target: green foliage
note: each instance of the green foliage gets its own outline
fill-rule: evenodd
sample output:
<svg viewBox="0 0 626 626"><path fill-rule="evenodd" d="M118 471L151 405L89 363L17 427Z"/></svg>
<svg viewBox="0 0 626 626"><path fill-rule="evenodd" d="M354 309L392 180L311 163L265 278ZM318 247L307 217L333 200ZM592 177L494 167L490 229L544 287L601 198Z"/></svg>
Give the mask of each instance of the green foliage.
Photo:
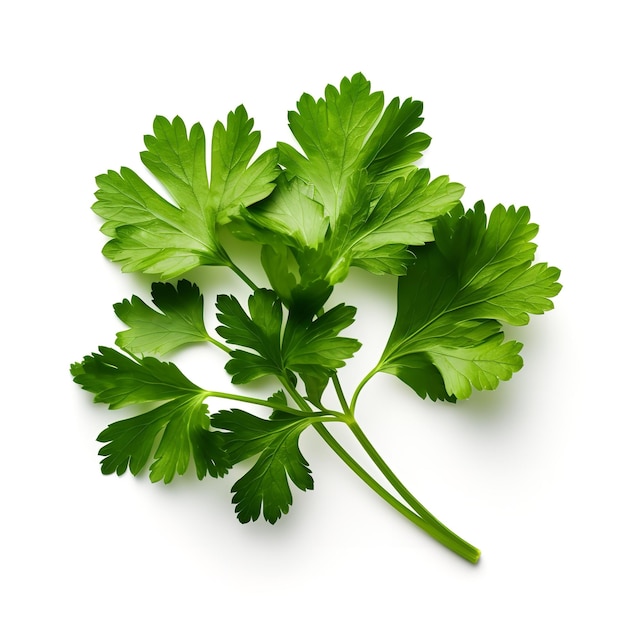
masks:
<svg viewBox="0 0 626 626"><path fill-rule="evenodd" d="M312 283L322 282L329 288L345 279L352 265L377 273L404 274L412 256L407 247L432 241L432 220L455 207L463 192L463 186L443 176L430 181L430 172L413 165L430 142L429 136L415 130L422 124L422 103L407 99L402 103L395 97L385 109L383 93L371 91L369 82L358 73L350 80L345 78L338 89L329 85L324 99L315 100L308 94L303 95L294 111L289 113L289 125L304 154L289 144L279 143L279 161L284 171L277 181L277 191L241 215L243 223L235 224L234 231L240 236L259 240L278 249L282 260L293 259L299 276L279 281L283 285L290 283L306 291ZM290 274L287 265L283 260L282 275ZM275 275L272 286L280 292ZM287 294L282 298L287 302L292 298Z"/></svg>
<svg viewBox="0 0 626 626"><path fill-rule="evenodd" d="M174 364L162 362L152 357L132 358L109 348L102 347L99 353L94 353L70 368L75 382L94 395L94 401L108 404L112 410L125 406L157 403L156 407L134 417L110 424L98 437L98 441L107 443L101 449L103 473L120 475L128 469L134 474L140 472L149 460L156 441L160 439L150 470L150 480L170 482L176 473L183 475L187 470L192 455L198 478L202 478L208 473L212 476L224 476L231 464L223 448L222 435L210 429L210 423L204 403L205 392L187 379Z"/></svg>
<svg viewBox="0 0 626 626"><path fill-rule="evenodd" d="M276 149L266 152L250 165L251 159L259 143L259 132L252 132L252 121L241 107L229 115L226 129L220 122L216 123L213 135L211 181L210 186L207 178L205 134L200 124L194 124L188 135L184 122L177 116L170 122L160 115L154 121L154 135L145 137L146 150L140 155L144 164L169 193L174 203L161 196L129 168L122 168L119 174L111 171L96 178L98 189L93 210L104 219L102 232L111 238L102 251L106 257L122 264L122 271L138 271L158 275L167 280L201 265L231 265L230 260L218 238L216 227L218 222L225 222L244 205L258 201L270 193L278 171L276 167Z"/></svg>
<svg viewBox="0 0 626 626"><path fill-rule="evenodd" d="M228 343L251 349L252 351L236 349L230 353L231 358L225 366L226 371L232 375L232 383L239 384L246 383L266 375L295 380L295 373L300 374L305 383L312 377L324 386L332 374L348 360L360 346L357 340L338 336L340 331L353 323L356 308L341 304L314 318L292 307L283 330L283 308L279 297L271 290L259 289L248 300L249 316L234 296L219 296L217 301L218 319L223 325L215 329Z"/></svg>
<svg viewBox="0 0 626 626"><path fill-rule="evenodd" d="M71 369L74 381L84 389L94 394L94 401L108 404L110 409L117 409L128 405L169 400L183 396L201 394L202 390L186 378L175 364L163 362L153 357L132 358L111 348L100 347L100 352L85 356L81 363L75 363Z"/></svg>
<svg viewBox="0 0 626 626"><path fill-rule="evenodd" d="M378 370L395 374L423 397L454 399L470 397L472 389L495 389L500 380L507 380L523 366L519 353L523 345L516 341L505 342L501 324L521 325L529 323L529 313L540 314L552 308L551 298L559 292L559 270L542 263L533 264L536 246L531 241L537 231L536 225L529 223L530 213L526 207L505 209L501 204L492 210L488 223L483 203L478 203L474 209L462 214L450 214L437 221L434 245L415 250L415 259L406 275L399 279L397 317Z"/></svg>
<svg viewBox="0 0 626 626"><path fill-rule="evenodd" d="M528 324L531 315L547 312L560 289L558 269L535 261L537 226L531 223L529 209L498 206L488 215L481 201L468 211L462 204L463 186L415 165L431 140L419 130L423 122L421 101L393 99L387 104L360 73L326 89L323 99L304 94L287 117L296 145L281 143L255 158L261 139L242 105L214 125L207 170L205 134L199 123L187 130L182 120L157 117L140 159L164 190L163 196L127 167L99 176L94 211L103 218L102 232L109 238L102 252L126 271L136 271L171 279L201 266L223 266L234 272L252 291L243 306L235 295L216 294L216 337L205 326L205 301L198 286L186 280L153 283L151 305L134 296L113 306L125 329L117 333L118 350L104 347L70 367L76 383L110 408L133 407L137 414L110 424L100 435L103 474L139 473L149 462L150 480L168 482L187 471L192 460L198 477L223 477L234 465L243 470L232 489L236 513L242 523L262 517L273 524L293 506L292 486L304 491L314 488L311 470L300 449L300 436L312 427L359 477L401 514L462 557L476 563L481 552L447 529L411 494L382 459L356 422L356 402L365 384L380 371L396 376L423 398L455 402L477 391L494 389L522 367L521 342L504 338L506 326ZM397 311L394 326L378 363L347 399L338 374L360 347L359 341L342 334L355 321L356 308L344 303L330 304L330 296L353 268L397 277ZM172 363L156 359L193 343L206 343L208 359L225 352L225 368L234 386L246 386L264 377L280 387L270 398L196 386ZM259 286L228 256L223 231L257 244L266 286ZM349 430L389 483L385 488L343 446L326 427L331 421ZM205 402L209 397L270 411L266 418L235 407L211 414ZM328 408L333 391L339 408Z"/></svg>
<svg viewBox="0 0 626 626"><path fill-rule="evenodd" d="M209 341L209 337L204 324L204 300L197 285L193 285L187 280L180 280L177 287L169 283L153 283L152 294L153 303L161 311L153 309L136 296L115 305L114 310L119 319L127 325L128 329L117 333L116 345L129 352L140 355L164 355L186 344Z"/></svg>
<svg viewBox="0 0 626 626"><path fill-rule="evenodd" d="M262 508L264 519L273 524L283 515L287 513L293 501L287 477L301 490L313 489L313 481L307 462L301 454L298 444L299 435L310 425L311 421L278 412L273 413L270 419L262 419L239 409L217 413L213 418L213 423L216 427L225 431L225 448L234 464L256 456L257 458L253 466L232 487L238 518L242 523L258 519Z"/></svg>

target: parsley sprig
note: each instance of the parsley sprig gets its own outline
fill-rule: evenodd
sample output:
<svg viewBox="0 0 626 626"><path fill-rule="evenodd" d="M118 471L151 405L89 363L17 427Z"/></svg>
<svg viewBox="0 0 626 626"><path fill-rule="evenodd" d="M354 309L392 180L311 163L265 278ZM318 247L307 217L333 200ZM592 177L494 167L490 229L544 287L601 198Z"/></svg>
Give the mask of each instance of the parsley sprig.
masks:
<svg viewBox="0 0 626 626"><path fill-rule="evenodd" d="M274 524L293 504L292 487L308 491L314 484L311 470L298 445L301 434L311 427L373 491L418 527L467 560L477 562L481 552L447 528L418 501L393 472L357 423L357 400L364 386L379 372L396 376L423 398L455 402L479 390L494 389L522 367L521 342L505 339L504 325L527 325L530 315L548 311L560 289L558 269L534 261L536 227L527 208L496 206L488 215L482 202L467 210L461 202L463 186L415 165L431 141L421 130L422 102L395 98L387 104L360 73L316 99L305 93L288 117L297 146L283 143L256 156L261 139L242 105L214 126L208 168L205 132L198 123L188 131L182 120L157 117L140 158L165 191L159 193L128 167L99 176L94 211L103 218L104 255L129 272L142 272L170 282L154 282L150 304L135 296L113 306L125 329L117 333L116 348L102 347L71 367L74 381L111 409L136 406L136 415L110 424L100 435L103 474L139 473L149 464L150 480L169 482L194 466L198 478L226 476L232 467L246 460L248 469L231 487L238 520L244 523L261 517ZM355 320L356 308L344 303L328 308L329 298L353 267L397 277L397 316L381 358L348 398L337 374L361 347L359 341L343 334ZM278 389L268 398L201 388L190 381L175 364L162 358L197 342L212 346L211 358L223 358L233 384L244 386L262 377L274 380ZM204 322L205 302L199 288L182 275L199 266L222 266L234 272L251 290L246 303L229 294L215 294L218 325L210 334ZM256 242L268 284L259 287L231 258L224 242L224 229L241 240ZM343 423L386 479L386 486L372 476L331 434L328 423ZM233 408L210 413L211 398L233 401ZM256 405L257 414L243 409Z"/></svg>

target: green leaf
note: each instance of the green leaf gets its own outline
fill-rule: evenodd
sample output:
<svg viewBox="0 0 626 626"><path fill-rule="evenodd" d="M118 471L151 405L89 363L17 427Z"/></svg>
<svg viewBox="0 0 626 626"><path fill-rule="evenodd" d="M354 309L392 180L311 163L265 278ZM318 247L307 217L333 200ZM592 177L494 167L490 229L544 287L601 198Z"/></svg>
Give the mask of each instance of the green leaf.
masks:
<svg viewBox="0 0 626 626"><path fill-rule="evenodd" d="M501 381L509 380L514 372L518 371L522 366L523 362L518 353L522 347L521 343L514 341L503 342L504 333L497 333L486 339L481 343L465 347L457 345L451 346L444 345L430 348L428 352L433 364L441 374L447 393L452 394L458 398L466 398L470 396L473 388L480 390L494 390Z"/></svg>
<svg viewBox="0 0 626 626"><path fill-rule="evenodd" d="M387 274L398 276L404 275L415 257L408 247L402 244L387 244L377 248L373 248L363 252L352 259L352 265L366 270L371 273L380 275Z"/></svg>
<svg viewBox="0 0 626 626"><path fill-rule="evenodd" d="M298 373L303 378L310 400L318 403L330 377L340 368L344 366L347 359L351 358L361 345L355 338L339 337L339 333L353 323L356 307L340 304L313 319L306 316L301 317L297 308L291 309L285 329L283 341L284 364L287 369Z"/></svg>
<svg viewBox="0 0 626 626"><path fill-rule="evenodd" d="M99 347L100 352L85 356L83 361L72 366L71 371L75 382L84 389L94 394L94 401L108 404L110 409L116 409L128 405L168 400L187 395L203 394L203 390L188 380L175 364L161 361L153 357L133 358L107 347Z"/></svg>
<svg viewBox="0 0 626 626"><path fill-rule="evenodd" d="M160 275L163 279L169 279L201 265L226 265L228 260L216 237L214 226L207 215L197 213L187 207L178 207L163 198L149 186L133 171L128 168L122 168L119 174L113 171L95 178L99 189L96 193L97 200L92 209L105 220L102 231L112 239L104 245L103 253L107 258L122 264L122 270L129 272L138 271Z"/></svg>
<svg viewBox="0 0 626 626"><path fill-rule="evenodd" d="M503 205L497 205L490 214L488 224L483 203L477 203L472 211L461 217L451 216L438 222L436 229L437 248L450 267L456 272L460 292L455 302L461 311L471 311L474 317L491 318L513 325L526 325L530 319L529 314L541 314L553 308L551 298L557 295L561 288L557 281L560 274L559 270L544 263L532 264L537 246L532 241L538 231L538 225L529 222L531 213L527 207L505 209Z"/></svg>
<svg viewBox="0 0 626 626"><path fill-rule="evenodd" d="M270 279L285 303L290 307L297 287L306 292L314 284L324 283L327 291L345 279L351 266L357 266L375 273L404 274L412 258L408 246L422 245L433 239L432 224L436 218L454 208L463 193L463 187L443 176L431 181L428 170L419 170L413 164L431 141L425 134L415 131L422 123L422 103L408 99L402 103L395 97L385 109L382 92L371 92L369 82L360 74L342 80L339 88L328 86L324 98L316 100L305 93L289 116L290 127L304 154L287 144L279 143L280 161L285 169L278 181L276 192L253 207L244 216L247 223L234 225L234 232L240 237L257 240L271 247L284 246L290 250L297 269L284 270L285 255L281 254L282 272L269 268ZM296 287L284 288L295 280Z"/></svg>
<svg viewBox="0 0 626 626"><path fill-rule="evenodd" d="M293 378L293 372L321 378L326 381L338 367L342 367L361 345L357 340L338 336L339 332L354 322L355 308L341 304L317 317L314 310L304 307L296 306L291 310L283 333L283 322L282 305L276 293L269 290L259 289L248 299L249 315L234 296L219 296L217 301L218 319L222 324L216 330L228 343L251 349L255 352L237 349L230 353L231 358L226 367L226 371L233 376L232 382L236 384L245 383L265 375Z"/></svg>
<svg viewBox="0 0 626 626"><path fill-rule="evenodd" d="M289 480L301 490L313 489L313 480L306 460L300 451L298 443L300 435L311 423L310 419L295 418L285 414L275 413L270 420L262 419L244 411L236 409L229 411L221 411L213 416L213 424L224 432L225 445L231 460L234 464L254 456L259 455L252 468L243 475L233 486L233 500L239 521L243 523L257 520L262 512L264 519L273 524L284 514L288 512L293 500Z"/></svg>
<svg viewBox="0 0 626 626"><path fill-rule="evenodd" d="M317 248L324 240L328 227L329 220L324 214L324 207L314 198L315 190L313 186L296 177L290 180L283 173L277 180L276 190L270 197L252 207L245 214L246 224L256 226L253 237L269 244L279 241L298 250L304 250L308 248Z"/></svg>
<svg viewBox="0 0 626 626"><path fill-rule="evenodd" d="M350 263L378 273L404 274L413 256L407 246L420 246L433 240L433 225L437 217L451 211L458 203L464 191L463 186L449 181L448 177L443 176L431 181L429 170L415 168L405 178L399 177L390 182L377 200L373 195L373 188L365 176L354 178L354 188L347 197L350 205L362 208L352 212L344 211L329 241L328 249L336 249L330 253L333 257L350 258Z"/></svg>
<svg viewBox="0 0 626 626"><path fill-rule="evenodd" d="M400 99L396 97L392 99L363 147L364 161L369 173L377 178L391 177L395 178L403 167L414 163L421 157L423 151L430 145L430 137L423 132L413 132L424 122L421 116L423 109L423 103L409 98L400 103Z"/></svg>
<svg viewBox="0 0 626 626"><path fill-rule="evenodd" d="M202 219L209 200L209 189L206 165L206 144L205 135L201 125L197 123L192 126L188 137L184 122L177 116L170 122L162 116L156 116L153 126L154 136L146 135L144 139L147 150L141 153L141 160L150 171L163 185L178 205Z"/></svg>
<svg viewBox="0 0 626 626"><path fill-rule="evenodd" d="M430 174L428 169L415 169L405 178L400 177L393 180L371 210L365 221L353 235L357 241L352 248L355 257L387 244L401 244L418 246L433 240L433 225L435 218L448 212L456 206L464 191L464 187L457 183L451 183L446 175L430 181Z"/></svg>
<svg viewBox="0 0 626 626"><path fill-rule="evenodd" d="M169 283L153 283L152 288L153 303L161 311L153 309L136 296L115 305L114 310L119 319L129 326L129 329L117 333L117 345L123 349L138 355L152 354L157 355L164 355L181 346L191 343L208 341L209 337L204 324L204 302L198 286L182 279L176 287Z"/></svg>
<svg viewBox="0 0 626 626"><path fill-rule="evenodd" d="M343 78L339 88L329 85L325 91L325 98L316 100L305 93L297 104L297 110L289 113L290 129L303 150L305 157L288 144L279 143L280 159L290 177L296 176L313 185L333 229L339 217L345 191L353 175L365 169L373 178L394 176L404 166L415 162L429 143L429 138L422 133L412 132L422 124L422 103L407 99L401 106L398 97L392 100L383 113L384 98L382 92L371 92L371 85L362 74L355 74L351 79Z"/></svg>
<svg viewBox="0 0 626 626"><path fill-rule="evenodd" d="M192 456L194 461L197 477L201 479L208 474L214 477L220 477L226 474L231 465L223 448L222 434L209 429L209 419L201 397L191 395L174 399L148 412L110 424L96 439L107 444L98 451L104 457L101 462L103 474L123 474L128 468L134 476L141 471L148 461L159 437L160 441L154 453L154 460L150 467L150 481L155 482L162 480L166 483L170 483L176 474L183 475L187 470Z"/></svg>
<svg viewBox="0 0 626 626"><path fill-rule="evenodd" d="M500 380L506 380L522 366L519 342L504 342L500 324L527 324L530 313L539 314L552 308L551 298L559 292L559 270L542 263L533 264L535 245L531 241L537 231L536 226L529 223L530 212L524 207L519 209L496 207L487 221L483 204L479 203L464 215L457 212L441 218L435 228L435 244L413 249L415 259L406 276L399 278L397 318L378 369L396 375L413 388L420 396L446 399L467 398L473 389L494 389ZM435 369L442 380L436 379Z"/></svg>
<svg viewBox="0 0 626 626"><path fill-rule="evenodd" d="M293 302L293 293L297 286L297 280L292 270L291 263L293 259L291 252L287 246L279 243L273 245L263 245L261 249L260 261L272 288L278 295L283 303L289 308Z"/></svg>
<svg viewBox="0 0 626 626"><path fill-rule="evenodd" d="M314 100L309 94L303 94L297 105L297 111L289 112L289 127L305 153L305 157L288 144L279 143L280 160L289 173L313 184L333 226L336 221L343 191L350 175L364 167L362 148L367 137L372 131L383 107L383 94L379 92L371 93L370 84L361 74L356 74L351 80L346 78L341 81L340 90L330 84L325 90L325 99Z"/></svg>
<svg viewBox="0 0 626 626"><path fill-rule="evenodd" d="M233 376L232 382L238 385L266 375L280 376L284 373L281 350L282 310L281 304L274 291L259 289L248 299L249 316L235 297L223 295L218 296L216 305L218 310L217 319L222 325L215 330L229 343L252 349L256 354L241 350L234 350L225 370Z"/></svg>
<svg viewBox="0 0 626 626"><path fill-rule="evenodd" d="M170 279L201 265L230 265L231 261L221 246L216 230L217 219L224 223L242 207L262 199L273 191L273 181L278 173L276 150L268 151L250 163L261 139L242 106L229 115L226 128L219 122L214 126L210 186L207 176L205 136L200 124L193 125L188 135L184 122L177 116L170 122L160 115L154 121L154 135L145 137L146 151L141 153L142 161L170 195L175 204L158 194L132 170L123 167L119 173L111 171L96 178L98 189L93 210L105 220L101 231L111 238L103 248L105 257L122 264L122 271L137 271L159 275L164 279Z"/></svg>
<svg viewBox="0 0 626 626"><path fill-rule="evenodd" d="M283 345L283 354L288 367L299 372L301 367L313 365L334 370L343 366L345 359L350 358L361 345L356 340L338 336L339 332L352 324L356 311L356 307L340 304L312 320L300 317L297 311L291 311L285 330Z"/></svg>
<svg viewBox="0 0 626 626"><path fill-rule="evenodd" d="M75 382L94 394L94 401L107 403L111 409L148 403L158 403L156 407L133 417L112 423L99 435L98 440L107 444L101 448L103 473L120 475L128 469L135 475L146 465L155 447L154 460L150 467L150 480L170 482L176 474L185 474L192 456L198 478L203 478L207 473L215 477L224 475L230 466L222 444L222 435L210 429L210 422L204 402L206 392L189 381L174 364L162 362L152 357L132 358L110 348L101 347L100 352L85 357L81 363L75 363L71 369Z"/></svg>
<svg viewBox="0 0 626 626"><path fill-rule="evenodd" d="M379 370L394 375L415 391L422 398L429 397L433 400L445 400L455 403L457 398L448 394L445 387L445 383L441 373L432 363L427 352L414 352L404 355L401 359L384 362L384 366Z"/></svg>
<svg viewBox="0 0 626 626"><path fill-rule="evenodd" d="M220 224L226 223L244 207L248 206L265 198L271 193L275 186L274 182L280 170L277 165L278 153L276 148L265 151L255 161L251 162L260 144L260 132L253 130L253 119L249 118L244 107L240 105L235 111L228 114L226 127L219 120L214 126L212 140L211 175L210 189L212 206L217 213L217 219Z"/></svg>

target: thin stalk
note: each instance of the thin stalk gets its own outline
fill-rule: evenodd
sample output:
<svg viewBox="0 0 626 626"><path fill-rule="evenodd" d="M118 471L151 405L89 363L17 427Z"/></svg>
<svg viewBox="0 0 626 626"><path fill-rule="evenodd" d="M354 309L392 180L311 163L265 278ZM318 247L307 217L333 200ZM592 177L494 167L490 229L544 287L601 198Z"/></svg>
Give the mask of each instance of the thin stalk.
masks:
<svg viewBox="0 0 626 626"><path fill-rule="evenodd" d="M370 371L360 382L356 388L351 401L349 408L349 412L353 415L355 412L356 404L359 396L362 390L367 383L379 370L378 365Z"/></svg>
<svg viewBox="0 0 626 626"><path fill-rule="evenodd" d="M264 400L259 398L223 392L204 390L204 397L213 397L227 399L262 406L301 417L326 417L328 413L310 411L307 406L302 410L268 400ZM329 418L329 421L335 421L337 417Z"/></svg>
<svg viewBox="0 0 626 626"><path fill-rule="evenodd" d="M371 443L355 420L348 422L348 426L366 452L385 477L398 493L413 509L417 513L432 526L438 529L443 534L449 537L451 541L463 547L463 549L473 554L476 562L480 555L480 550L470 544L448 528L442 523L425 507L420 503L398 478Z"/></svg>
<svg viewBox="0 0 626 626"><path fill-rule="evenodd" d="M335 439L322 423L313 424L315 429L336 454L376 493L395 509L410 521L453 552L472 563L477 563L481 552L469 544L459 539L446 529L432 524L407 507L385 489L366 471L353 458Z"/></svg>
<svg viewBox="0 0 626 626"><path fill-rule="evenodd" d="M247 276L243 270L241 270L231 259L229 266L231 270L251 288L254 293L258 290L258 286Z"/></svg>
<svg viewBox="0 0 626 626"><path fill-rule="evenodd" d="M232 352L232 349L227 346L227 345L212 337L207 334L207 341L225 352L229 354Z"/></svg>
<svg viewBox="0 0 626 626"><path fill-rule="evenodd" d="M291 382L286 374L283 376L279 377L281 382L289 394L302 410L305 411L309 410L309 406L305 398L298 392L296 388Z"/></svg>
<svg viewBox="0 0 626 626"><path fill-rule="evenodd" d="M395 509L442 544L460 556L473 563L477 562L480 556L479 550L459 537L442 524L419 503L394 475L358 426L348 406L340 384L337 378L333 376L333 383L342 406L347 410L343 420L349 426L359 442L381 471L398 492L410 505L417 504L427 516L420 516L417 510L413 511L404 505L371 476L343 447L328 430L323 423L314 423L313 427L334 452L376 493ZM308 408L308 404L291 383L284 377L283 383L291 396L303 410Z"/></svg>
<svg viewBox="0 0 626 626"><path fill-rule="evenodd" d="M337 375L335 371L331 378L338 398L341 406L344 411L346 415L352 415L351 409L347 402L346 398Z"/></svg>

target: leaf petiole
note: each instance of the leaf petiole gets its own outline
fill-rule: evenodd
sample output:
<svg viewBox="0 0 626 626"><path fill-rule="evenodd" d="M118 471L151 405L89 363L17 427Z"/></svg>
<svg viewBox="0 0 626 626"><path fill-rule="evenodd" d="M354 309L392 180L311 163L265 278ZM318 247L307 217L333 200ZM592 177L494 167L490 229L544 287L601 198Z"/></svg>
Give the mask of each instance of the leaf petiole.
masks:
<svg viewBox="0 0 626 626"><path fill-rule="evenodd" d="M349 406L349 412L354 414L358 398L361 392L365 386L379 371L379 365L378 365L370 371L360 382L357 386L353 394L353 396Z"/></svg>
<svg viewBox="0 0 626 626"><path fill-rule="evenodd" d="M307 406L304 410L291 407L280 403L249 396L245 396L240 394L233 394L225 392L213 391L205 390L203 394L205 398L211 397L231 400L270 408L274 410L290 414L304 418L310 418L327 417L329 421L340 421L337 416L330 416L325 412L310 411Z"/></svg>
<svg viewBox="0 0 626 626"><path fill-rule="evenodd" d="M226 345L218 340L214 338L209 335L207 335L207 341L213 345L217 347L223 351L229 354L232 352L231 348L230 348Z"/></svg>
<svg viewBox="0 0 626 626"><path fill-rule="evenodd" d="M340 382L336 373L336 371L331 377L331 379L341 406L344 411L346 415L353 415L352 411L348 404Z"/></svg>
<svg viewBox="0 0 626 626"><path fill-rule="evenodd" d="M228 267L255 293L259 288L250 277L229 258L229 262Z"/></svg>

